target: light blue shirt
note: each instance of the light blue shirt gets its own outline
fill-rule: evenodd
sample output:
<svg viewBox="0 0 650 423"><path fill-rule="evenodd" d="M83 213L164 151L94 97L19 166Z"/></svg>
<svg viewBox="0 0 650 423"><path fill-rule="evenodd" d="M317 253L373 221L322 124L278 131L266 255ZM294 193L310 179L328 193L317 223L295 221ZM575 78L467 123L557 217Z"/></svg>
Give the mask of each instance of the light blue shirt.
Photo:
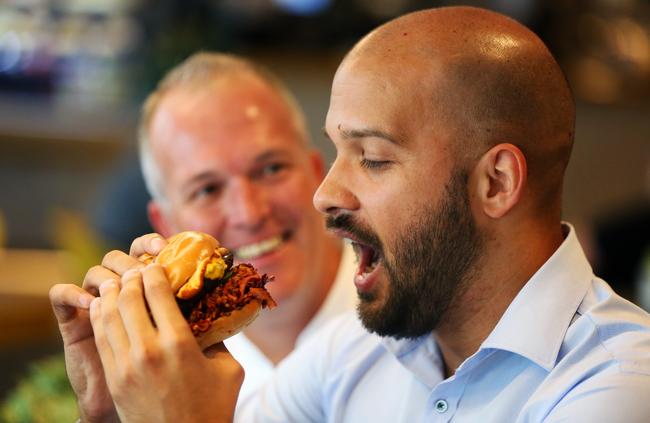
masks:
<svg viewBox="0 0 650 423"><path fill-rule="evenodd" d="M444 379L444 367L434 337L430 335L413 340L382 338L367 332L354 314L347 314L331 323L316 337L297 350L279 366L275 376L257 396L243 404L241 421L280 422L570 422L650 422L650 315L614 293L606 283L594 275L572 228L562 245L523 287L477 352L464 361L453 376Z"/></svg>

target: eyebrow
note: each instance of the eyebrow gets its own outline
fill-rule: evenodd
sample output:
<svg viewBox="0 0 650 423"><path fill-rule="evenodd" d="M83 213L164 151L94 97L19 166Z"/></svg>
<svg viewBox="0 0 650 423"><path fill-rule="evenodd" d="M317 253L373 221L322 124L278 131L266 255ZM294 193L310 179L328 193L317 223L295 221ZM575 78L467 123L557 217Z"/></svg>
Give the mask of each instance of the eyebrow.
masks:
<svg viewBox="0 0 650 423"><path fill-rule="evenodd" d="M276 158L285 158L289 155L286 151L278 149L273 149L275 150L271 150L267 151L256 157L255 156L254 162L257 163L265 162L265 161Z"/></svg>
<svg viewBox="0 0 650 423"><path fill-rule="evenodd" d="M404 145L405 141L401 139L391 135L386 132L379 129L368 128L354 129L347 129L343 128L339 125L337 129L340 133L343 139L349 140L347 139L372 138L377 138L386 140L394 144L399 145ZM323 132L327 138L331 140L331 139L325 128L323 126Z"/></svg>
<svg viewBox="0 0 650 423"><path fill-rule="evenodd" d="M190 178L184 185L186 187L200 182L204 180L217 179L221 179L218 174L211 170L206 170Z"/></svg>

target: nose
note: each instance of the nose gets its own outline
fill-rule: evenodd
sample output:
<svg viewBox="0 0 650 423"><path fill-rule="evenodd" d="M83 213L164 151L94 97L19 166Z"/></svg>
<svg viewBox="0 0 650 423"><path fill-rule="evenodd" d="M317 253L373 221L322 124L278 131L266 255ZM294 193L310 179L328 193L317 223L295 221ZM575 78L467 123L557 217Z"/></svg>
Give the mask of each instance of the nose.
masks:
<svg viewBox="0 0 650 423"><path fill-rule="evenodd" d="M252 230L262 227L270 213L270 205L268 197L262 188L256 185L254 181L244 178L233 180L228 188L222 205L228 218L228 224L235 228L241 229Z"/></svg>
<svg viewBox="0 0 650 423"><path fill-rule="evenodd" d="M336 159L329 171L314 195L313 200L314 207L320 212L325 214L336 215L343 211L353 211L358 209L360 204L357 198L350 188L353 181L346 169L346 164Z"/></svg>

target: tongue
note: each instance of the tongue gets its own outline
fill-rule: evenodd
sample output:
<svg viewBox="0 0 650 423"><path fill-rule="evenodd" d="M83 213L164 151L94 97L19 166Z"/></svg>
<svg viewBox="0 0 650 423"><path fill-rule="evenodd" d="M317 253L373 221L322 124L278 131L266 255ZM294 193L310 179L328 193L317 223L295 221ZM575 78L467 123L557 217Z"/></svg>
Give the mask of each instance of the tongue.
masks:
<svg viewBox="0 0 650 423"><path fill-rule="evenodd" d="M374 250L368 246L357 244L358 248L359 260L359 265L358 274L366 274L371 272L375 268L372 262L374 254Z"/></svg>

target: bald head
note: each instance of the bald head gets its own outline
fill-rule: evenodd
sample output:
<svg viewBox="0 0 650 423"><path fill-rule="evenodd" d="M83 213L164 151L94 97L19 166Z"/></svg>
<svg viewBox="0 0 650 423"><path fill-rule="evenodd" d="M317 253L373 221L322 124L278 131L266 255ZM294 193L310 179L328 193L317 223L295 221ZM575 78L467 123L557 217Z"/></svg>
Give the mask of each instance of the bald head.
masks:
<svg viewBox="0 0 650 423"><path fill-rule="evenodd" d="M421 109L414 117L421 119L420 127L431 132L431 139L445 139L462 164L468 166L493 145L506 142L517 145L524 153L528 163L530 186L542 201L560 198L562 177L570 155L574 132L575 110L572 95L562 71L542 41L528 29L510 18L482 9L467 7L450 7L421 11L406 15L381 26L360 41L347 56L338 72L368 66L383 77L395 80L410 94L404 101L404 107Z"/></svg>

